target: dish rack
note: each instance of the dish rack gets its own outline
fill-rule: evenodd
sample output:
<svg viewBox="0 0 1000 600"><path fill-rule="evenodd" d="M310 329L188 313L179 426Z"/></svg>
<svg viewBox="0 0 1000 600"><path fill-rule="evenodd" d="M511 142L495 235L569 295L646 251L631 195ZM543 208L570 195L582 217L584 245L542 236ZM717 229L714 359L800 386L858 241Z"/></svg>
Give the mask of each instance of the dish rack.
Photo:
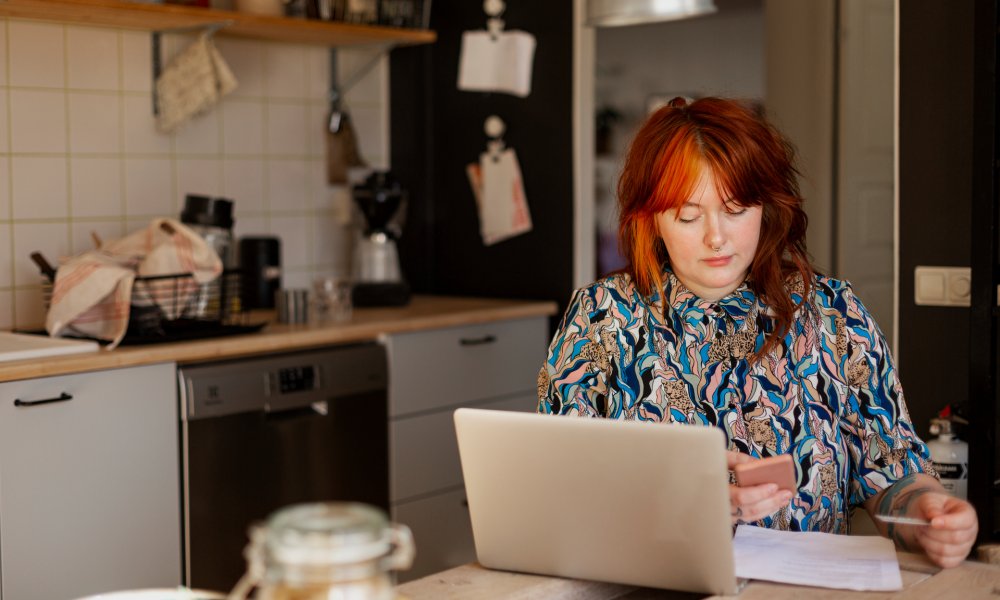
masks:
<svg viewBox="0 0 1000 600"><path fill-rule="evenodd" d="M190 273L136 277L132 289L128 328L120 345L135 345L170 342L247 333L260 330L266 323L251 324L241 306L242 272L237 269L226 269L216 280L200 285ZM52 285L47 283L43 292L47 307L51 297Z"/></svg>

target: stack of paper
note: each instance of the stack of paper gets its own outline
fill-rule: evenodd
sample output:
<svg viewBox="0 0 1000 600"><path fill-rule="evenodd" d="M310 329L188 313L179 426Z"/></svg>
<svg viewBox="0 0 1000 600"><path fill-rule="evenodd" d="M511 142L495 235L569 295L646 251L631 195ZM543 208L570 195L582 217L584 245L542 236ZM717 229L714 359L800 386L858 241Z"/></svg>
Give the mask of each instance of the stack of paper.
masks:
<svg viewBox="0 0 1000 600"><path fill-rule="evenodd" d="M737 577L812 586L857 590L892 591L902 589L902 581L893 541L877 536L851 536L812 532L793 532L773 530L741 524L734 535L734 557Z"/></svg>

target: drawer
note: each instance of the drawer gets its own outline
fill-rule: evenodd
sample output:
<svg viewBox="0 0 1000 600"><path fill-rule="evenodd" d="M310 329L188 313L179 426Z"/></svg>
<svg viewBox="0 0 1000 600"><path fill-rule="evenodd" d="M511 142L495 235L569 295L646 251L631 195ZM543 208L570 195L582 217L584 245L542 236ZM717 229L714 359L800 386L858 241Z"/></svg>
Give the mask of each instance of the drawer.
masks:
<svg viewBox="0 0 1000 600"><path fill-rule="evenodd" d="M390 448L390 497L392 501L401 500L462 484L462 477L453 420L453 410L447 409L438 412L393 420L389 422ZM536 405L534 390L498 401L479 404L478 408L532 412Z"/></svg>
<svg viewBox="0 0 1000 600"><path fill-rule="evenodd" d="M476 557L470 519L464 490L458 490L394 506L392 520L407 525L412 531L416 548L415 560L410 570L398 572L398 581L403 582L412 580L473 561Z"/></svg>
<svg viewBox="0 0 1000 600"><path fill-rule="evenodd" d="M389 388L389 416L403 415L507 395L523 390L536 388L537 374L544 361L547 344L547 320L544 316L525 319L501 321L490 323L388 336L387 341L390 377Z"/></svg>

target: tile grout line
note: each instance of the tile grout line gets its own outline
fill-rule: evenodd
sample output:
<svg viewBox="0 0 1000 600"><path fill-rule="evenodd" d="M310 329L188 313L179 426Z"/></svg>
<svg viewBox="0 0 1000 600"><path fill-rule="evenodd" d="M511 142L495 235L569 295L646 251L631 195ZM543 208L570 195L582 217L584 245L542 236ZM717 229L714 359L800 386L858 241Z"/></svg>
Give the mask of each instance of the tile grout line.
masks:
<svg viewBox="0 0 1000 600"><path fill-rule="evenodd" d="M306 218L306 253L308 261L314 262L318 253L318 248L316 232L316 224L318 220L314 217L316 202L312 173L311 162L308 158L305 162L305 180L306 208L311 218ZM302 89L303 99L308 99L309 78L315 58L314 53L303 47L302 51L304 60L302 62L307 66ZM307 103L305 113L305 130L303 134L307 150L309 150L310 130L312 126L310 119L311 112Z"/></svg>
<svg viewBox="0 0 1000 600"><path fill-rule="evenodd" d="M123 31L118 30L117 42L118 46L118 83L119 87L117 96L119 102L118 111L119 131L118 142L119 150L117 158L118 172L119 203L118 230L119 239L127 233L127 206L126 195L127 191L126 178L126 136L125 131L126 127L125 108L125 66L124 62L125 48L125 37Z"/></svg>
<svg viewBox="0 0 1000 600"><path fill-rule="evenodd" d="M65 102L64 109L65 118L66 148L65 166L66 172L67 251L69 255L73 255L74 241L73 225L72 184L73 177L72 164L72 131L69 84L70 63L69 59L70 49L70 37L69 26L62 26L63 38L63 89Z"/></svg>
<svg viewBox="0 0 1000 600"><path fill-rule="evenodd" d="M12 328L16 326L16 294L14 286L16 265L13 214L13 159L11 155L12 145L12 111L9 85L12 61L11 54L9 19L3 19L4 37L5 78L4 85L5 105L6 133L7 154L4 158L7 164L7 195L8 203L7 210L9 221L7 225L9 257L8 261L9 273L7 284L10 290L10 300L8 311L9 324Z"/></svg>
<svg viewBox="0 0 1000 600"><path fill-rule="evenodd" d="M262 106L263 110L261 122L261 129L263 157L263 184L262 194L265 229L274 236L271 212L271 192L270 187L272 160L270 153L270 137L269 133L270 119L270 103L268 81L268 74L266 54L266 44L259 42L256 46L258 64L260 68L263 97Z"/></svg>
<svg viewBox="0 0 1000 600"><path fill-rule="evenodd" d="M171 216L178 216L181 208L179 196L180 192L179 179L179 171L177 151L177 128L169 134L171 175ZM178 43L177 39L164 37L164 40L168 40L170 54L174 54L174 50L173 46ZM153 115L154 127L158 132L159 130L155 125L155 115ZM161 44L161 53L164 47Z"/></svg>

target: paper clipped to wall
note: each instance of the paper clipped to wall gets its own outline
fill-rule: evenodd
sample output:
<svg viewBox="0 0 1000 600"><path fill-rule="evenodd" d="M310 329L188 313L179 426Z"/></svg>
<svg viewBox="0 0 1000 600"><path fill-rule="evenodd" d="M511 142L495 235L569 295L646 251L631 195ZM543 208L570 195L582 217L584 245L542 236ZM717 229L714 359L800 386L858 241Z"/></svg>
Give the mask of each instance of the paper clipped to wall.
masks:
<svg viewBox="0 0 1000 600"><path fill-rule="evenodd" d="M532 223L524 190L521 172L515 151L509 148L501 151L481 153L479 162L467 165L467 174L477 203L480 221L480 230L484 245L492 245L512 237L531 231Z"/></svg>
<svg viewBox="0 0 1000 600"><path fill-rule="evenodd" d="M463 33L459 67L458 88L467 91L502 92L524 98L530 94L536 38L531 34L523 31L512 30L495 32L479 31L468 31Z"/></svg>

